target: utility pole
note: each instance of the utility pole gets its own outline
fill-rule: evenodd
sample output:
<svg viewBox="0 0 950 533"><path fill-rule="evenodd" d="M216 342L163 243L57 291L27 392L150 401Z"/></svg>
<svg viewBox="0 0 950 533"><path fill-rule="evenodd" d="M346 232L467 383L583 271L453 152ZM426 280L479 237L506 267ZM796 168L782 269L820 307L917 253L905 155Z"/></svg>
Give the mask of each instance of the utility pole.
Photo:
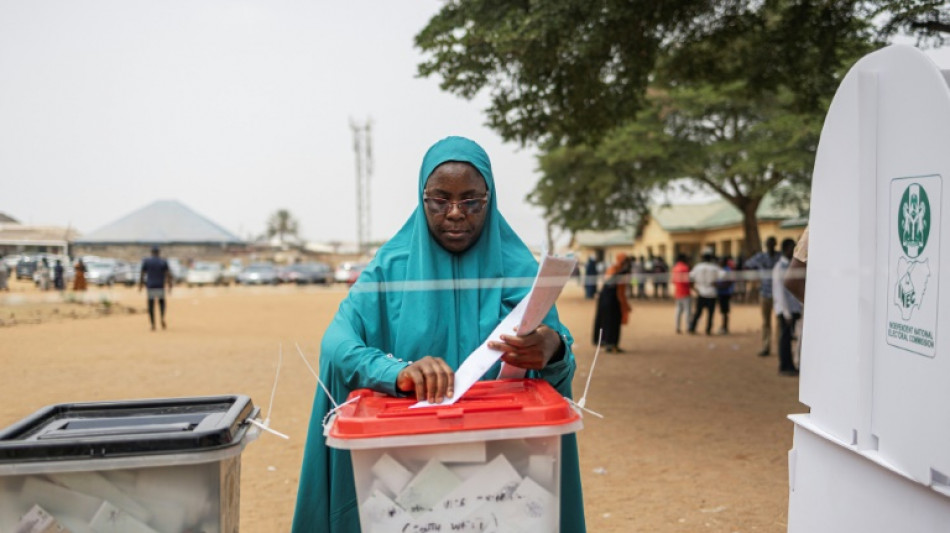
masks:
<svg viewBox="0 0 950 533"><path fill-rule="evenodd" d="M373 170L371 131L372 120L368 118L363 124L358 123L351 118L350 125L353 136L354 148L356 163L356 190L357 212L357 243L360 253L367 253L370 237L371 212L370 201L370 183Z"/></svg>

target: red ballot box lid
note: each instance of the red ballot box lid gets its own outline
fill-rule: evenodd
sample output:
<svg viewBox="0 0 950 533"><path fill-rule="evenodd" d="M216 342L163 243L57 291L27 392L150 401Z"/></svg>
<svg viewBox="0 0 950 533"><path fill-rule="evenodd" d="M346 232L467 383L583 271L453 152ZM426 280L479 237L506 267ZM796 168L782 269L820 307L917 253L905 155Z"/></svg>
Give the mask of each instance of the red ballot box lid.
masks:
<svg viewBox="0 0 950 533"><path fill-rule="evenodd" d="M396 398L366 389L354 390L349 397L359 399L341 407L327 435L335 441L339 439L359 439L487 430L549 426L574 426L566 431L555 431L556 434L574 431L579 428L580 414L547 382L540 379L508 379L478 382L469 389L462 398L452 405L425 407L409 409L418 401L414 398Z"/></svg>

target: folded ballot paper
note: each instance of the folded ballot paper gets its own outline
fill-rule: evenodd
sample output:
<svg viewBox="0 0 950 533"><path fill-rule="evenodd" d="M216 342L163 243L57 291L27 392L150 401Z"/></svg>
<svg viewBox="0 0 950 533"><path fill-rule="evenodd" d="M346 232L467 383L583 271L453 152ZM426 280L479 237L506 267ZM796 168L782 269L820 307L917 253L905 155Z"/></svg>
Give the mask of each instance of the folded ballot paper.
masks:
<svg viewBox="0 0 950 533"><path fill-rule="evenodd" d="M381 532L399 531L526 532L554 531L559 517L557 496L529 475L521 475L505 453L499 453L490 461L472 464L439 461L432 458L414 474L388 454L382 455L372 469L375 487L360 506L364 531ZM406 474L413 477L403 485ZM401 481L393 486L393 477ZM458 475L467 469L468 475Z"/></svg>
<svg viewBox="0 0 950 533"><path fill-rule="evenodd" d="M217 463L183 465L160 468L140 468L60 473L54 472L33 475L0 477L0 532L27 533L170 533L219 531L221 519L220 495L213 485L222 475Z"/></svg>
<svg viewBox="0 0 950 533"><path fill-rule="evenodd" d="M410 407L414 408L453 404L467 392L493 365L502 356L502 352L488 347L490 341L499 341L502 334L525 335L539 326L554 304L569 279L577 263L576 258L561 258L544 254L537 274L530 291L497 327L481 345L467 357L455 374L454 395L437 404L422 400ZM503 364L499 378L517 378L525 376L523 369L519 369Z"/></svg>

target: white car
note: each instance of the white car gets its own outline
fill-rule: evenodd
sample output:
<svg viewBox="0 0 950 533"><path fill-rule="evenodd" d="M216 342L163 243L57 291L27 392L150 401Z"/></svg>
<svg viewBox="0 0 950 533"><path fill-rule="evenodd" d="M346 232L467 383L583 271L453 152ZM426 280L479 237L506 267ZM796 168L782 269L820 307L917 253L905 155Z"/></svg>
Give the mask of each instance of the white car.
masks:
<svg viewBox="0 0 950 533"><path fill-rule="evenodd" d="M366 265L366 263L350 262L344 262L338 266L334 273L334 281L338 283L353 283L356 278Z"/></svg>
<svg viewBox="0 0 950 533"><path fill-rule="evenodd" d="M194 265L185 275L185 281L188 286L203 285L228 285L228 281L220 264L214 262L198 261Z"/></svg>

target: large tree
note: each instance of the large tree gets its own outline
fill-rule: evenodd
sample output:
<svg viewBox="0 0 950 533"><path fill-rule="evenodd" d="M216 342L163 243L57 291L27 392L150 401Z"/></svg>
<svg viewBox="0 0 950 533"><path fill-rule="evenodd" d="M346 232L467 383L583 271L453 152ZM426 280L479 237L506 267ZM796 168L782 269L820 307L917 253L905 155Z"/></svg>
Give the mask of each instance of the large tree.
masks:
<svg viewBox="0 0 950 533"><path fill-rule="evenodd" d="M542 178L529 199L544 208L549 222L571 229L629 226L646 193L680 177L722 195L743 213L748 250L759 248L755 211L765 194L780 183L799 183L808 180L822 115L847 66L874 46L867 2L810 0L610 1L559 0L511 2L480 0L452 0L417 37L417 44L431 56L420 67L421 75L441 75L443 88L469 98L484 89L490 93L489 124L507 139L537 143L547 152L541 159Z"/></svg>
<svg viewBox="0 0 950 533"><path fill-rule="evenodd" d="M787 90L758 94L754 99L744 94L748 89L742 81L727 85L698 84L690 86L672 86L650 91L647 108L640 118L614 130L593 149L585 146L557 148L539 158L543 175L531 196L532 201L544 207L552 222L570 229L628 227L636 224L645 209L645 195L650 191L667 187L677 179L688 177L693 183L726 199L742 214L746 240L744 250L747 255L760 248L756 213L765 195L779 184L801 185L808 180L821 123L818 115L788 113L795 97Z"/></svg>

